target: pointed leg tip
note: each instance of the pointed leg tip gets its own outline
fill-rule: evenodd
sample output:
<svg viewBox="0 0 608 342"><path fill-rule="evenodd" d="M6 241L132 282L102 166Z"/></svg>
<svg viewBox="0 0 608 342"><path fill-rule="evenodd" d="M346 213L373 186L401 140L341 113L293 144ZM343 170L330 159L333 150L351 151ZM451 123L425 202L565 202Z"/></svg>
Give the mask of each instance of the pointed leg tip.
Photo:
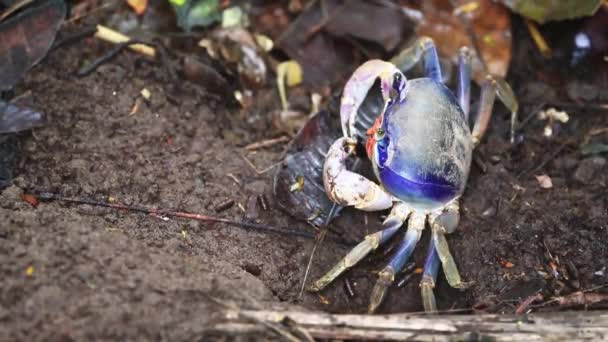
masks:
<svg viewBox="0 0 608 342"><path fill-rule="evenodd" d="M379 273L379 277L374 286L371 293L370 298L370 303L368 307L368 313L374 313L382 303L386 295L387 290L394 281L394 273L391 268L388 270L384 270Z"/></svg>
<svg viewBox="0 0 608 342"><path fill-rule="evenodd" d="M370 297L370 302L368 308L368 314L372 314L376 312L376 311L382 303L386 294L386 287L380 288L377 283L376 285L372 291L372 293Z"/></svg>
<svg viewBox="0 0 608 342"><path fill-rule="evenodd" d="M428 284L421 284L421 294L424 311L429 314L433 314L437 312L437 308L436 301L433 290L433 286Z"/></svg>
<svg viewBox="0 0 608 342"><path fill-rule="evenodd" d="M307 291L310 292L319 292L324 289L327 284L319 280L307 287Z"/></svg>

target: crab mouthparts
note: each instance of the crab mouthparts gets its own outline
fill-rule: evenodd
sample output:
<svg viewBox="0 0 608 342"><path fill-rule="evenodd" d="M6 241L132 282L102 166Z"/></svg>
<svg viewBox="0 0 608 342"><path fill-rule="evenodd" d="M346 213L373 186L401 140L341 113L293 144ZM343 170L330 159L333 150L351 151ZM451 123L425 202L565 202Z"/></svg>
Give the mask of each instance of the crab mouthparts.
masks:
<svg viewBox="0 0 608 342"><path fill-rule="evenodd" d="M366 150L368 157L368 158L372 159L373 152L373 148L376 141L375 139L375 135L376 131L381 124L381 117L378 117L372 127L368 129L366 133L367 137L366 146Z"/></svg>

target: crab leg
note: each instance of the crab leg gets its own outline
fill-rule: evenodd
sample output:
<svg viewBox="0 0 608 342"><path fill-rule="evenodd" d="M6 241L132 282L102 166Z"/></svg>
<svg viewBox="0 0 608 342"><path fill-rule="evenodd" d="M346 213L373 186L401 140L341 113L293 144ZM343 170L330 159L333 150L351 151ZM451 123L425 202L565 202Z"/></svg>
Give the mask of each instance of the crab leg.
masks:
<svg viewBox="0 0 608 342"><path fill-rule="evenodd" d="M504 80L500 79L498 80L488 74L482 86L481 93L481 97L477 115L473 127L472 134L472 138L475 145L479 143L486 131L490 120L496 95L511 112L511 142L514 143L515 127L517 119L518 103L512 89Z"/></svg>
<svg viewBox="0 0 608 342"><path fill-rule="evenodd" d="M426 259L424 267L424 271L420 283L422 301L425 312L436 312L437 310L436 302L433 290L435 286L438 273L441 262L437 253L434 240L430 239L427 258Z"/></svg>
<svg viewBox="0 0 608 342"><path fill-rule="evenodd" d="M373 234L367 235L363 241L356 246L328 272L314 283L310 288L311 291L320 291L346 270L357 264L361 260L372 251L376 249L390 239L399 229L410 214L410 210L402 204L396 204L389 215L383 223L383 229Z"/></svg>
<svg viewBox="0 0 608 342"><path fill-rule="evenodd" d="M412 254L424 228L425 224L426 215L419 213L413 212L408 221L408 228L403 240L397 248L397 250L389 262L379 273L378 279L372 291L368 312L373 313L381 304L386 294L387 290L394 281L395 277L403 268L405 264Z"/></svg>
<svg viewBox="0 0 608 342"><path fill-rule="evenodd" d="M463 288L464 284L461 279L454 259L449 250L449 247L445 235L453 232L459 224L459 207L458 202L454 202L448 206L445 211L433 219L431 224L432 232L432 239L434 246L442 265L446 279L450 285L455 288Z"/></svg>
<svg viewBox="0 0 608 342"><path fill-rule="evenodd" d="M401 70L405 72L414 67L414 65L422 59L426 76L435 80L435 81L443 83L441 69L436 48L432 39L428 37L420 37L412 46L405 50L395 57L391 59L391 63L395 65Z"/></svg>
<svg viewBox="0 0 608 342"><path fill-rule="evenodd" d="M352 138L339 138L333 144L328 151L323 170L324 174L323 180L326 193L331 200L343 206L355 206L355 208L366 211L376 211L391 208L393 201L393 197L384 190L377 184L366 178L358 174L348 170L346 167L346 160L353 151L357 142Z"/></svg>
<svg viewBox="0 0 608 342"><path fill-rule="evenodd" d="M511 111L511 118L510 137L511 143L514 143L515 137L515 130L517 122L518 102L514 93L511 87L506 81L502 79L497 79L497 94L502 103Z"/></svg>
<svg viewBox="0 0 608 342"><path fill-rule="evenodd" d="M472 138L474 145L477 145L486 132L491 116L496 94L497 82L493 77L488 75L483 83L481 91L481 97L477 115L473 127L472 134Z"/></svg>
<svg viewBox="0 0 608 342"><path fill-rule="evenodd" d="M469 123L470 99L471 77L471 55L470 51L467 47L463 47L459 49L458 70L457 96L460 106L463 111L465 115L465 122Z"/></svg>
<svg viewBox="0 0 608 342"><path fill-rule="evenodd" d="M405 82L405 76L392 64L388 62L380 60L370 60L358 67L347 82L344 88L340 108L340 113L342 129L344 137L355 137L355 124L357 111L365 99L369 91L374 84L376 79L380 79L381 92L385 103L390 99L390 92L394 85L393 83L395 74L399 74Z"/></svg>

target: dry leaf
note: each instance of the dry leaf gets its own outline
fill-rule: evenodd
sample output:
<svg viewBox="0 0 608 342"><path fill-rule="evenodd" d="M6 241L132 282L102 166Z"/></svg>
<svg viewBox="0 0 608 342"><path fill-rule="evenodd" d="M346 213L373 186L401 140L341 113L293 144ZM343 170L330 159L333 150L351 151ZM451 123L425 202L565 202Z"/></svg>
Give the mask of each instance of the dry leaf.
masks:
<svg viewBox="0 0 608 342"><path fill-rule="evenodd" d="M470 6L471 1L465 0L454 1L460 6L455 8L449 2L440 0L430 0L421 2L420 8L415 8L421 12L423 16L417 29L417 36L429 36L434 40L441 55L450 58L456 63L459 47L466 46L473 47L473 43L462 18L454 14L455 11L464 12L462 15L469 18L478 41L478 47L490 73L505 78L511 58L511 30L510 13L505 7L490 0L482 0L476 1L477 6ZM472 66L473 78L479 83L485 78L486 74L476 55Z"/></svg>
<svg viewBox="0 0 608 342"><path fill-rule="evenodd" d="M148 0L126 0L130 7L135 11L137 15L142 15L145 11L147 7L148 3Z"/></svg>
<svg viewBox="0 0 608 342"><path fill-rule="evenodd" d="M29 194L21 194L21 199L26 202L35 207L39 204L38 198L33 195Z"/></svg>

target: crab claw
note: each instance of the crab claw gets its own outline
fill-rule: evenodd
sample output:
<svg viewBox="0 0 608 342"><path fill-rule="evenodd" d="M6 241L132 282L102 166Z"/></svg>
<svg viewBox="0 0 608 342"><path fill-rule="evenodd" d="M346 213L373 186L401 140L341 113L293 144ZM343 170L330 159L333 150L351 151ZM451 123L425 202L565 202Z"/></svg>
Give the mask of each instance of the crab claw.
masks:
<svg viewBox="0 0 608 342"><path fill-rule="evenodd" d="M333 201L344 206L354 206L358 209L368 211L374 211L386 209L391 207L393 199L391 195L386 192L378 185L366 178L347 169L346 166L346 161L350 154L352 154L355 148L356 142L355 138L339 138L333 144L328 151L323 171L323 177L325 190L329 198Z"/></svg>
<svg viewBox="0 0 608 342"><path fill-rule="evenodd" d="M345 86L341 100L340 111L342 130L345 137L355 137L355 124L357 111L365 99L369 91L375 83L376 79L380 78L381 91L385 104L391 97L391 89L395 90L401 97L405 84L406 78L400 70L391 63L380 60L370 60L358 67L347 82Z"/></svg>

